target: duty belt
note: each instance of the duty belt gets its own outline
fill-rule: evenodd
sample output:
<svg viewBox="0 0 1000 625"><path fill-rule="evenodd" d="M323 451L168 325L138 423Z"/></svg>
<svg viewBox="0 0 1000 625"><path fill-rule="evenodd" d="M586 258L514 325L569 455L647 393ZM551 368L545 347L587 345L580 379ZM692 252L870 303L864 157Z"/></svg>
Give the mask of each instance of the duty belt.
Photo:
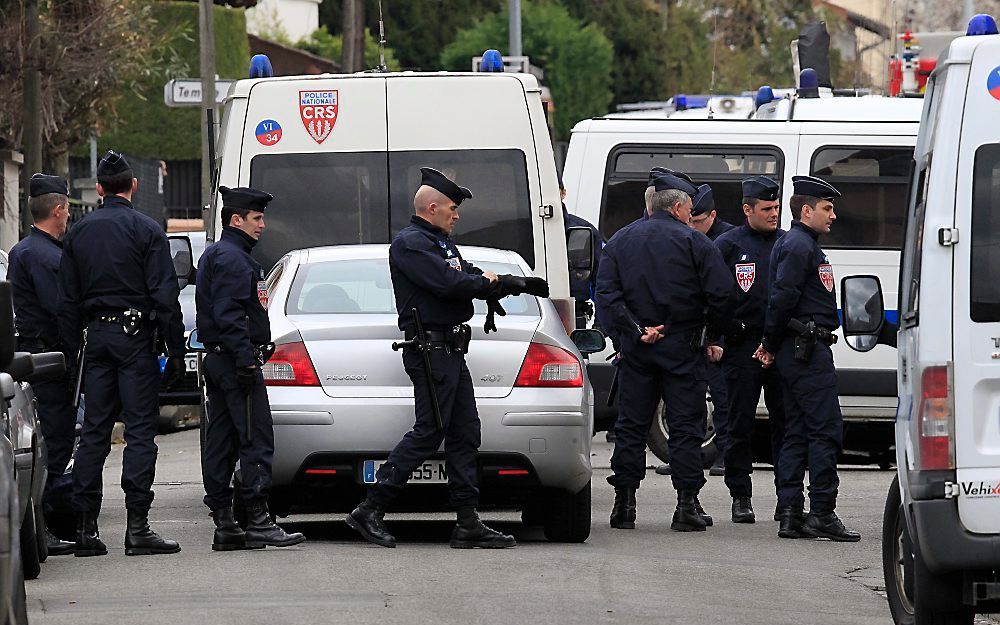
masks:
<svg viewBox="0 0 1000 625"><path fill-rule="evenodd" d="M252 345L252 349L255 360L262 366L266 363L273 354L275 349L274 343L265 343L267 344ZM217 354L231 354L231 351L225 349L222 344L214 343L205 343L206 352Z"/></svg>
<svg viewBox="0 0 1000 625"><path fill-rule="evenodd" d="M800 337L822 343L831 346L837 342L838 338L831 329L816 325L813 320L803 321L794 318L789 321L788 328Z"/></svg>
<svg viewBox="0 0 1000 625"><path fill-rule="evenodd" d="M425 337L431 349L443 349L449 352L454 351L460 353L467 353L470 340L471 340L471 327L466 324L461 324L444 331L436 330L424 330ZM412 340L417 334L409 330L404 333L406 340Z"/></svg>

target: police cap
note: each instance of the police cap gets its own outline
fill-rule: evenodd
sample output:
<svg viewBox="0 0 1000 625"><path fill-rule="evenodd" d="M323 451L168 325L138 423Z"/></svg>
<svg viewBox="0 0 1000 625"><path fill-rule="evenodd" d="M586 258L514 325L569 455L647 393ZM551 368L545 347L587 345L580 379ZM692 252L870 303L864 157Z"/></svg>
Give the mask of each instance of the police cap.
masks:
<svg viewBox="0 0 1000 625"><path fill-rule="evenodd" d="M463 200L472 198L473 194L469 189L458 185L447 177L441 172L433 168L427 167L421 167L420 171L422 175L421 184L431 187L442 193L457 205L461 204Z"/></svg>
<svg viewBox="0 0 1000 625"><path fill-rule="evenodd" d="M668 174L676 176L692 184L693 186L693 181L686 173L679 172L663 167L656 166L651 169L648 175L647 186L654 186L654 181L656 177L664 174Z"/></svg>
<svg viewBox="0 0 1000 625"><path fill-rule="evenodd" d="M842 195L837 189L827 182L821 179L810 176L792 176L794 195L805 195L827 200L832 200Z"/></svg>
<svg viewBox="0 0 1000 625"><path fill-rule="evenodd" d="M715 209L713 192L711 188L708 184L702 184L697 189L697 195L692 198L692 209L691 214L695 216L710 212Z"/></svg>
<svg viewBox="0 0 1000 625"><path fill-rule="evenodd" d="M36 197L47 194L54 193L65 195L69 195L68 184L65 178L57 176L49 175L42 173L34 173L29 180L29 197Z"/></svg>
<svg viewBox="0 0 1000 625"><path fill-rule="evenodd" d="M249 210L263 213L266 209L268 203L273 200L273 196L268 193L251 188L245 187L230 188L220 185L219 190L222 196L224 206L232 208Z"/></svg>
<svg viewBox="0 0 1000 625"><path fill-rule="evenodd" d="M108 150L99 163L96 172L98 177L104 177L111 176L132 170L130 165L123 154L112 150Z"/></svg>
<svg viewBox="0 0 1000 625"><path fill-rule="evenodd" d="M752 176L742 181L742 196L746 198L754 198L767 201L773 201L778 199L780 187L777 182L766 176Z"/></svg>
<svg viewBox="0 0 1000 625"><path fill-rule="evenodd" d="M688 177L682 174L670 173L657 175L653 181L654 190L658 192L675 189L685 192L693 199L698 195L698 188L692 183Z"/></svg>

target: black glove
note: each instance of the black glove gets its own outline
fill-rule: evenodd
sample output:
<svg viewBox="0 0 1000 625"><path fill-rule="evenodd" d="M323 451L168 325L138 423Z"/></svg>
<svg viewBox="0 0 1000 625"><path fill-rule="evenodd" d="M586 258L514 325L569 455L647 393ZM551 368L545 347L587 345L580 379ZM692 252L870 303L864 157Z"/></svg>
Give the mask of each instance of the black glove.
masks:
<svg viewBox="0 0 1000 625"><path fill-rule="evenodd" d="M237 379L237 383L242 390L249 392L257 384L257 367L253 366L248 366L246 367L238 367L236 375Z"/></svg>
<svg viewBox="0 0 1000 625"><path fill-rule="evenodd" d="M535 277L524 278L525 285L524 292L539 297L548 298L550 293L547 281L541 278Z"/></svg>
<svg viewBox="0 0 1000 625"><path fill-rule="evenodd" d="M488 309L484 326L484 332L487 334L498 331L497 327L495 324L495 315L506 316L506 312L498 299L490 299L486 300Z"/></svg>
<svg viewBox="0 0 1000 625"><path fill-rule="evenodd" d="M527 286L524 278L519 276L515 276L507 274L498 275L497 283L499 284L497 299L512 295L519 295L525 291Z"/></svg>
<svg viewBox="0 0 1000 625"><path fill-rule="evenodd" d="M182 382L186 372L185 360L183 356L169 356L161 379L161 383L164 388L168 390L172 390L178 387Z"/></svg>

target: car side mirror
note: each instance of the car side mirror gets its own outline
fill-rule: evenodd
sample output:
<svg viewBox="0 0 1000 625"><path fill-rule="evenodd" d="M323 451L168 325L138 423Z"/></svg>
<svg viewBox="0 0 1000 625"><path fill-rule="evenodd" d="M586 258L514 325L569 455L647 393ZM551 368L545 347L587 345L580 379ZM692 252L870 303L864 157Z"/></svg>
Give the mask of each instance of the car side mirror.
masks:
<svg viewBox="0 0 1000 625"><path fill-rule="evenodd" d="M587 355L604 351L606 344L605 336L599 330L589 329L581 329L572 331L570 338L582 354Z"/></svg>
<svg viewBox="0 0 1000 625"><path fill-rule="evenodd" d="M571 279L578 280L587 280L590 276L595 263L592 232L586 227L577 226L568 228L567 239L568 266Z"/></svg>
<svg viewBox="0 0 1000 625"><path fill-rule="evenodd" d="M860 352L871 351L878 343L889 343L885 330L886 326L883 294L879 278L873 275L858 275L843 278L841 284L841 307L843 315L843 331L848 344L853 349Z"/></svg>
<svg viewBox="0 0 1000 625"><path fill-rule="evenodd" d="M15 337L14 320L11 284L6 281L0 281L0 370L5 369L10 363L14 356L16 339Z"/></svg>
<svg viewBox="0 0 1000 625"><path fill-rule="evenodd" d="M2 394L5 400L9 402L9 401L13 400L16 394L16 383L11 375L7 373L0 373L0 394Z"/></svg>
<svg viewBox="0 0 1000 625"><path fill-rule="evenodd" d="M188 352L203 352L208 351L206 347L201 341L196 327L190 333L186 342L186 348Z"/></svg>
<svg viewBox="0 0 1000 625"><path fill-rule="evenodd" d="M59 379L66 372L66 367L64 354L60 352L46 352L44 353L34 354L30 357L33 363L33 371L30 375L26 377L26 381L32 384Z"/></svg>
<svg viewBox="0 0 1000 625"><path fill-rule="evenodd" d="M187 236L169 236L170 253L173 263L180 290L184 288L193 282L194 269L193 254L192 248L190 240Z"/></svg>

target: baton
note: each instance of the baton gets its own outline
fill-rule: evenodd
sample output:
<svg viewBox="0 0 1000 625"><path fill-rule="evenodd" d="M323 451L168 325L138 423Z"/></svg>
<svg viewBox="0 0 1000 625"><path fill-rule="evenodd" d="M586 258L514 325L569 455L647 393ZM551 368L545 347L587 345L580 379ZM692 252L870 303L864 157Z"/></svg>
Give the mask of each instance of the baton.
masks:
<svg viewBox="0 0 1000 625"><path fill-rule="evenodd" d="M414 316L416 333L413 339L392 343L392 350L397 351L403 348L412 346L422 353L427 387L430 397L436 425L439 431L444 429L442 417L433 378L430 357L430 343L424 331L418 309L414 307L412 311Z"/></svg>
<svg viewBox="0 0 1000 625"><path fill-rule="evenodd" d="M85 328L82 335L82 340L81 347L78 354L77 365L77 372L74 390L73 408L78 410L80 403L81 393L83 385L84 370L86 361L85 352L87 341L87 331Z"/></svg>

